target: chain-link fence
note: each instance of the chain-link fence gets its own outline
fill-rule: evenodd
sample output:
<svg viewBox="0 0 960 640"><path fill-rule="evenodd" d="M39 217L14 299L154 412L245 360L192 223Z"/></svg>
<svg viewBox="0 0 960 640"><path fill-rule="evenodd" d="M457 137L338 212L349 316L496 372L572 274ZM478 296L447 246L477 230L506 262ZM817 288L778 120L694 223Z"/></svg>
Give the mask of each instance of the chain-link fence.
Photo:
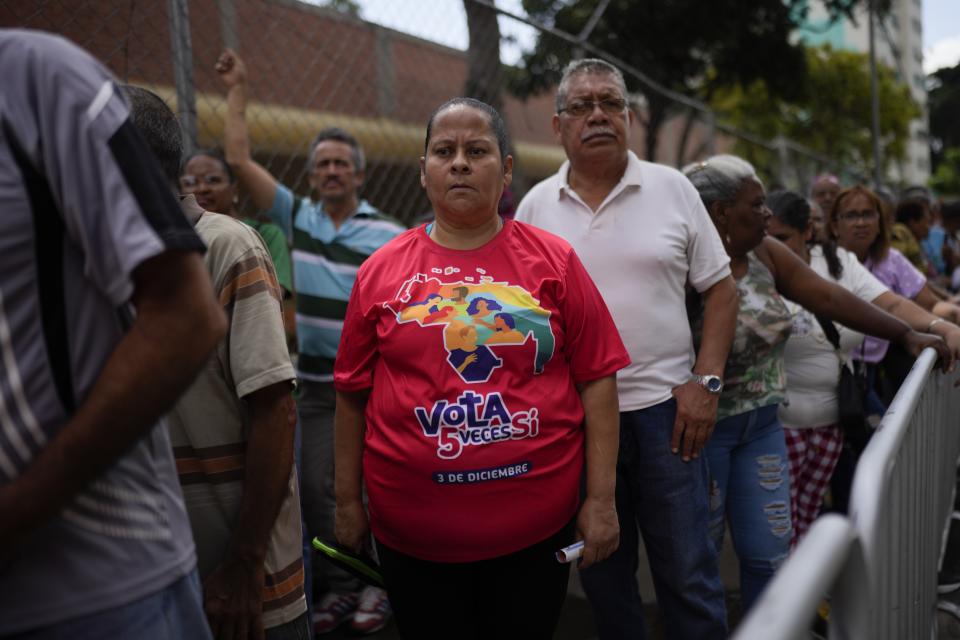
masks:
<svg viewBox="0 0 960 640"><path fill-rule="evenodd" d="M236 48L248 67L249 97L247 116L253 154L279 181L301 194L308 193L306 157L317 130L337 125L353 133L365 149L368 163L362 196L379 208L408 223L430 209L419 183L418 159L422 154L425 123L434 109L449 98L468 93L499 105L511 130L517 169L514 201L535 182L555 172L565 157L552 132L553 93L518 99L507 90L507 74L499 62L500 23L523 20L544 35L575 46L575 38L509 13L489 0L442 0L456 9L440 14L437 2L379 3L377 11L396 12L393 23L418 26L420 32L491 34L497 49L476 45L464 52L364 20L363 0L309 3L291 0L0 0L0 26L33 28L59 33L78 43L109 66L122 81L147 86L165 98L178 113L191 149L222 146L226 91L213 67L224 46ZM696 101L661 90L646 81L640 70L624 68L644 86L646 95L669 99L675 108L662 128L655 150L656 161L676 165L727 150L749 157L770 182L803 189L827 161L789 141L763 141L727 127ZM646 155L643 128L633 130L632 144L642 158ZM589 47L584 52L617 62L613 57ZM643 112L645 96L635 97L636 110Z"/></svg>

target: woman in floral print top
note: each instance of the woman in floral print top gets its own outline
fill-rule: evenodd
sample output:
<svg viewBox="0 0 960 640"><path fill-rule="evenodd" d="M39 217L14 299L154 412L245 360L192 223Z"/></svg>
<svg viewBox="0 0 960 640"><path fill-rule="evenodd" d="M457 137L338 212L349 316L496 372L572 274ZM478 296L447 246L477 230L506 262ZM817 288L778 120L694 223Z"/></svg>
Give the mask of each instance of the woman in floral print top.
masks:
<svg viewBox="0 0 960 640"><path fill-rule="evenodd" d="M783 429L777 417L778 404L784 400L786 385L782 352L793 322L781 294L813 312L858 330L896 341L916 355L929 345L938 349L945 367L952 364L949 350L940 338L915 332L908 325L819 276L781 243L765 235L770 212L766 205L764 188L751 165L738 157L723 155L686 167L684 172L699 192L726 247L740 296L737 329L725 372L726 384L720 399L718 421L706 448L711 475L711 525L718 553L721 548L726 516L740 564L742 597L745 612L751 606L789 552L791 525L788 460Z"/></svg>

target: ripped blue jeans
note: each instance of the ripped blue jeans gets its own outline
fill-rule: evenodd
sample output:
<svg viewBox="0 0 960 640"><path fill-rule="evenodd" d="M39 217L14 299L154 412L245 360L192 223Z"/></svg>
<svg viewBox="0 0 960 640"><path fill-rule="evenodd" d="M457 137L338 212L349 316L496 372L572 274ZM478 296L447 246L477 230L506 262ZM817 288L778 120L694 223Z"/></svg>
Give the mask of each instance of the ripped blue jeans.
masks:
<svg viewBox="0 0 960 640"><path fill-rule="evenodd" d="M744 612L749 610L773 575L788 555L792 529L790 512L789 467L783 428L777 417L777 405L770 405L719 420L706 448L711 480L710 513L710 529L718 551L722 548L725 516L728 520L734 547L740 563L740 584Z"/></svg>

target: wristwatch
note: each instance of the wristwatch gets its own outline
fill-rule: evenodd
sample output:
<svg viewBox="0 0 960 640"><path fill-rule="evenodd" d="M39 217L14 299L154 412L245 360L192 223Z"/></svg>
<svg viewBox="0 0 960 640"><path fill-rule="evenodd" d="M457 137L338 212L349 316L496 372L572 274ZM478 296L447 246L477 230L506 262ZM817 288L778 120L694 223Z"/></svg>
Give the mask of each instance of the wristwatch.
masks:
<svg viewBox="0 0 960 640"><path fill-rule="evenodd" d="M710 393L716 395L720 395L724 386L722 379L718 376L714 375L703 375L693 374L692 379Z"/></svg>

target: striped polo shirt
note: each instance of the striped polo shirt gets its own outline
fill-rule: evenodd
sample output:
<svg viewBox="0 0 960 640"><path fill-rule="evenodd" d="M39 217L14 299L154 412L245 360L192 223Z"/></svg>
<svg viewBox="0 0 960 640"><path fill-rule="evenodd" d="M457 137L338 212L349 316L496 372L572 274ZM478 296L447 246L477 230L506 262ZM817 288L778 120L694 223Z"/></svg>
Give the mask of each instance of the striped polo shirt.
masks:
<svg viewBox="0 0 960 640"><path fill-rule="evenodd" d="M296 291L296 318L299 350L298 374L302 379L328 382L333 380L333 365L339 343L348 300L360 265L378 248L406 229L401 224L377 210L366 201L361 200L356 211L337 229L321 203L304 197L298 200L288 188L278 184L273 205L267 215L286 232L293 248L294 287Z"/></svg>
<svg viewBox="0 0 960 640"><path fill-rule="evenodd" d="M245 400L250 394L275 384L292 384L295 373L288 354L282 318L282 293L269 252L262 238L252 228L226 215L202 211L192 194L181 199L181 208L209 249L204 258L215 292L228 318L228 332L191 386L186 390L168 416L170 434L180 480L196 544L200 579L205 580L221 563L237 524L244 498L244 482L251 422L250 406ZM264 628L273 628L291 621L306 612L299 499L295 472L291 466L285 499L281 503L266 547L262 611ZM252 451L249 455L260 456L262 452Z"/></svg>
<svg viewBox="0 0 960 640"><path fill-rule="evenodd" d="M204 245L183 216L154 158L129 119L129 108L110 74L92 57L64 39L39 32L0 30L0 72L4 85L0 99L0 337L0 485L16 482L87 400L104 367L131 324L135 269L149 259L169 251L203 251ZM29 536L0 549L0 638L124 605L156 593L192 571L197 560L165 426L160 421L106 470L84 487L58 513L30 531Z"/></svg>

